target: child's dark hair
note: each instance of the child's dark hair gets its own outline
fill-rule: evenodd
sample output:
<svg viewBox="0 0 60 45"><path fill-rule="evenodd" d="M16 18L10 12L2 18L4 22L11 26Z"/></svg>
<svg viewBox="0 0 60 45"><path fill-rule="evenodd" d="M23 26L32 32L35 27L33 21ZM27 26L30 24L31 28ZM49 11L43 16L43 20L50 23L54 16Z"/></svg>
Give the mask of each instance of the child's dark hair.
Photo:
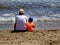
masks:
<svg viewBox="0 0 60 45"><path fill-rule="evenodd" d="M33 18L31 17L30 16L28 21L31 22L33 21Z"/></svg>

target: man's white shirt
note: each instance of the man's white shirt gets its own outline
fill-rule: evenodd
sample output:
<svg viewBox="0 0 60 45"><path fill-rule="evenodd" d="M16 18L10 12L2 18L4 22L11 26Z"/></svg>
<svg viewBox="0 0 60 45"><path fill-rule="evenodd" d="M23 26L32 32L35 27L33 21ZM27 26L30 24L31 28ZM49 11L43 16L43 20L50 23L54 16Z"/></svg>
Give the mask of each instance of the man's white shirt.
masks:
<svg viewBox="0 0 60 45"><path fill-rule="evenodd" d="M25 25L27 20L28 20L27 16L23 15L17 15L15 19L16 26L16 30L26 30L26 29Z"/></svg>

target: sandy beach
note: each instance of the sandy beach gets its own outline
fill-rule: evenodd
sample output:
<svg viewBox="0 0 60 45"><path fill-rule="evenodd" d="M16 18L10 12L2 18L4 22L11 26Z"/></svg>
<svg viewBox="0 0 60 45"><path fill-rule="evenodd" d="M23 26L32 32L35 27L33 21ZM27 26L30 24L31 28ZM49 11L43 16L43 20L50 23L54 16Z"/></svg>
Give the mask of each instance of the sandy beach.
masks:
<svg viewBox="0 0 60 45"><path fill-rule="evenodd" d="M32 32L13 32L10 30L0 30L0 45L60 45L60 30L35 30Z"/></svg>

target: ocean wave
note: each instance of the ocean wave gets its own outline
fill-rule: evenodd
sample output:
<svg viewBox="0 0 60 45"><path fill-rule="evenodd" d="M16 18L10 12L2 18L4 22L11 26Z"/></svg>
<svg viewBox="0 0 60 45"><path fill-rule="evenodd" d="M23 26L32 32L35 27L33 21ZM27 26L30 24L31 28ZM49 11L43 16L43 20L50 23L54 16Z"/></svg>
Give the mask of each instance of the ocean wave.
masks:
<svg viewBox="0 0 60 45"><path fill-rule="evenodd" d="M60 14L54 14L52 15L46 15L39 17L32 17L34 18L34 22L39 21L58 21L59 20L60 22Z"/></svg>
<svg viewBox="0 0 60 45"><path fill-rule="evenodd" d="M51 20L51 21L55 20L53 21L60 20L60 14L54 14L52 15L46 15L38 17L36 16L30 16L33 17L34 21L33 19L34 22L39 21L48 21ZM5 22L10 23L11 22L15 23L15 14L11 13L9 14L2 14L2 16L0 16L0 23L4 22L3 23ZM27 15L26 14L26 16L27 16ZM28 17L29 17L29 16L28 15Z"/></svg>
<svg viewBox="0 0 60 45"><path fill-rule="evenodd" d="M18 8L28 8L26 9L33 8L37 8L41 7L46 8L60 8L60 3L55 4L57 3L42 3L38 2L40 3L23 3L13 4L15 3L9 4L0 4L0 9L5 9Z"/></svg>
<svg viewBox="0 0 60 45"><path fill-rule="evenodd" d="M2 14L0 17L0 23L11 23L11 22L15 23L15 16L12 12L11 14Z"/></svg>

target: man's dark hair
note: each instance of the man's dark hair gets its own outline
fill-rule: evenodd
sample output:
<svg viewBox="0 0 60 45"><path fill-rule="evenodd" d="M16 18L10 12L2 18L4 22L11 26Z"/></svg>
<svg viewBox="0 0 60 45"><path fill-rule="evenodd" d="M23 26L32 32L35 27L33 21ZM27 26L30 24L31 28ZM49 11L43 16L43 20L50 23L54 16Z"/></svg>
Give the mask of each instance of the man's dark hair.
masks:
<svg viewBox="0 0 60 45"><path fill-rule="evenodd" d="M19 13L19 15L24 15L24 13Z"/></svg>

